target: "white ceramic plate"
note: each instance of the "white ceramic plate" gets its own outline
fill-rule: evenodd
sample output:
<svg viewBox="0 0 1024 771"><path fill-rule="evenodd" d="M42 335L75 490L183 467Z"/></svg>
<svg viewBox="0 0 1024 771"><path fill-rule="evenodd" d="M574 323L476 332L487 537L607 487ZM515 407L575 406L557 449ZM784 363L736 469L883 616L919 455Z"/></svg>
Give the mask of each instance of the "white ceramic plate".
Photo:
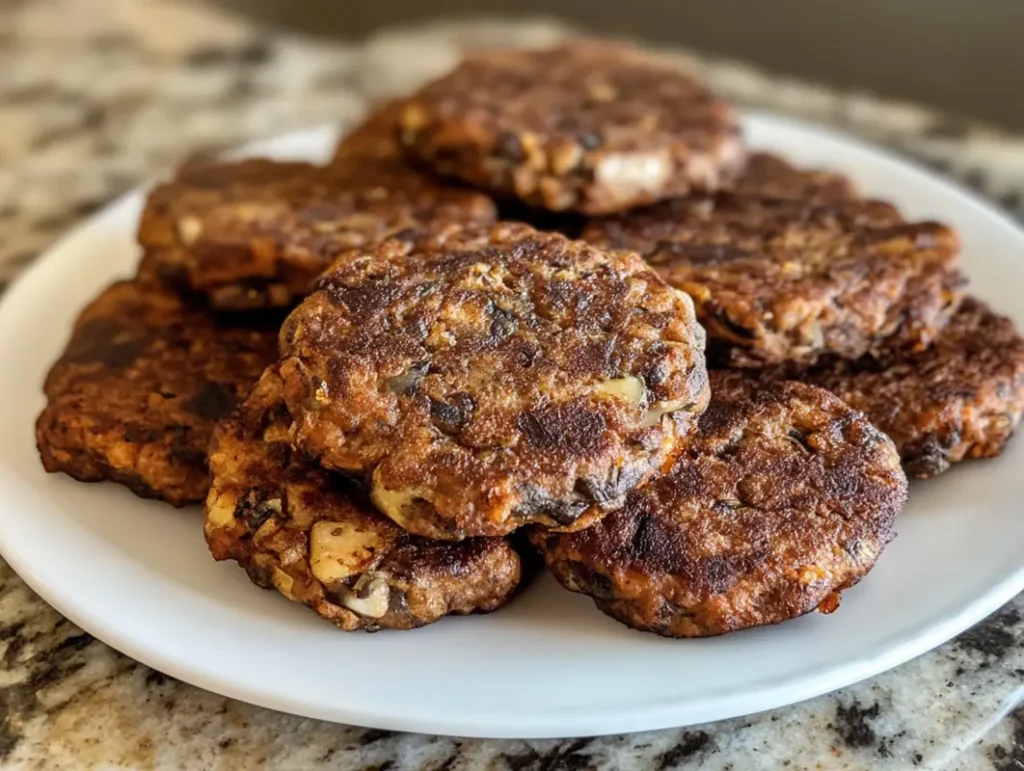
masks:
<svg viewBox="0 0 1024 771"><path fill-rule="evenodd" d="M43 472L34 449L33 420L43 403L39 384L63 345L74 317L87 300L115 277L129 275L137 258L134 230L143 195L136 193L115 203L52 249L11 289L0 310L0 551L32 588L75 623L122 652L175 677L228 696L300 715L390 729L486 737L566 737L677 726L740 715L799 701L873 675L930 649L974 623L1024 589L1024 439L997 460L967 464L936 480L914 485L910 503L898 524L899 536L864 582L845 594L839 611L828 617L815 614L782 625L705 640L675 641L629 630L597 612L589 599L563 591L546 576L506 609L493 615L451 619L411 633L345 634L274 593L257 591L235 565L213 563L202 540L201 513L141 500L114 484L86 485ZM965 262L975 293L1024 320L1024 232L980 200L921 169L853 140L774 117L758 115L746 119L752 146L780 151L797 162L830 166L853 175L866 192L895 200L909 216L939 218L957 226L965 237ZM249 150L322 160L333 138L327 129L293 134Z"/></svg>

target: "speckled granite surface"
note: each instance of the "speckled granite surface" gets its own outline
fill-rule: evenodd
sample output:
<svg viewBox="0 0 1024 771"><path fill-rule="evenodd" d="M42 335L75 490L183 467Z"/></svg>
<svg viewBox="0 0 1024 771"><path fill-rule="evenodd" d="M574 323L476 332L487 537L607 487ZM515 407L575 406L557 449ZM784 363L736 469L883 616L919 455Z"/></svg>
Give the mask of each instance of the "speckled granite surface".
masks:
<svg viewBox="0 0 1024 771"><path fill-rule="evenodd" d="M1024 597L960 638L896 670L840 692L766 714L679 730L594 739L535 742L460 740L358 729L291 717L219 697L162 676L96 642L45 605L4 565L0 571L0 763L11 768L149 768L526 769L907 769L1024 770ZM358 46L316 42L275 35L191 4L152 0L0 0L0 283L12 277L75 221L190 154L317 123L351 121L378 97L409 88L454 60L461 45L550 40L561 28L547 22L448 24L382 34ZM831 124L925 159L1024 215L1024 139L940 117L925 110L773 79L740 66L680 57L740 102Z"/></svg>

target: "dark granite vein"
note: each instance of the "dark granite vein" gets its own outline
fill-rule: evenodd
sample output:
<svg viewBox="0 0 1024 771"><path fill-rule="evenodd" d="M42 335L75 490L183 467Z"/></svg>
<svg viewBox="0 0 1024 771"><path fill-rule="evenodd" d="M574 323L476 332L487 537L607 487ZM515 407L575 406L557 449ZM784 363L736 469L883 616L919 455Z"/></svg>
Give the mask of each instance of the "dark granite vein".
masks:
<svg viewBox="0 0 1024 771"><path fill-rule="evenodd" d="M690 732L686 730L681 736L678 742L655 760L655 767L660 770L679 768L683 762L696 757L707 751L712 743L710 735L704 731Z"/></svg>
<svg viewBox="0 0 1024 771"><path fill-rule="evenodd" d="M968 650L981 654L991 660L1001 660L1013 651L1016 645L1019 645L1021 637L1022 615L1017 607L1006 607L989 617L985 623L974 627L961 635L957 640L957 644Z"/></svg>
<svg viewBox="0 0 1024 771"><path fill-rule="evenodd" d="M879 714L880 708L877 702L865 709L860 703L855 700L847 707L841 703L837 705L835 723L830 725L839 736L847 747L867 747L876 745L878 740L871 723Z"/></svg>
<svg viewBox="0 0 1024 771"><path fill-rule="evenodd" d="M1010 713L1007 719L1013 726L1012 738L1008 745L996 744L990 748L989 752L995 771L1021 771L1024 767L1024 708L1019 708Z"/></svg>

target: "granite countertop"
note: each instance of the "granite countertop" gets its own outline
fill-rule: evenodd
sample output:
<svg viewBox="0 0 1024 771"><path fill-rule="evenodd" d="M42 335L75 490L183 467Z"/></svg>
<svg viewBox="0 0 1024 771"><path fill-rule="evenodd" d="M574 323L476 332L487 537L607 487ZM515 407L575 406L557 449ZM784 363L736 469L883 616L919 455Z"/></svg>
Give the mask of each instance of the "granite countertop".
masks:
<svg viewBox="0 0 1024 771"><path fill-rule="evenodd" d="M119 654L73 626L35 596L6 565L0 564L0 762L16 768L185 768L492 769L823 769L1024 769L1024 596L940 649L872 680L805 703L755 716L677 730L566 741L486 741L398 734L322 723L245 705L173 680ZM360 44L316 41L272 33L198 5L167 0L14 0L0 4L0 287L73 224L120 193L153 178L191 154L319 123L349 124L379 97L406 90L453 62L461 46L500 43L543 44L564 31L550 21L446 23L382 33ZM786 81L728 62L710 62L681 53L678 58L735 100L835 126L916 156L1024 215L1024 138L937 115L923 108Z"/></svg>

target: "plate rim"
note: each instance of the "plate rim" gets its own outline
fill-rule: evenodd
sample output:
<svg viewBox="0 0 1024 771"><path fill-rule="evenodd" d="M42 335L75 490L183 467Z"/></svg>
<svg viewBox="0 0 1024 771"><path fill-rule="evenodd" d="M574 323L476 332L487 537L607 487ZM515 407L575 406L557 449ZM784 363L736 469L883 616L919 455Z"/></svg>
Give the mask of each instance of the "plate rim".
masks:
<svg viewBox="0 0 1024 771"><path fill-rule="evenodd" d="M468 722L465 715L455 719L434 715L375 714L341 704L321 708L290 696L265 692L251 682L243 684L207 671L200 665L164 655L109 626L66 592L47 584L11 541L6 528L0 528L0 555L37 595L77 626L124 655L192 685L257 706L328 721L400 731L486 738L565 738L661 729L746 715L803 701L885 672L931 650L994 612L1024 589L1024 562L969 603L956 603L937 621L921 622L923 630L909 636L905 631L893 635L902 641L885 645L883 653L854 657L839 666L827 666L764 684L757 690L723 694L711 699L696 717L697 706L680 710L677 698L631 708L629 715L619 712L563 716L556 730L520 714L515 723L498 725L487 715ZM1024 242L1024 230L1010 215L980 195L902 155L833 129L762 111L746 111L743 120L808 133L880 157L923 182L941 188L974 213L1011 230ZM31 265L9 284L0 303L0 328L7 323L11 297L26 287L45 280L54 263L52 258L108 219L117 219L140 204L147 188L141 186L121 196L81 222L40 253ZM326 142L334 127L318 126L248 143L232 151L232 155L248 155L291 143ZM0 485L0 501L11 500Z"/></svg>

